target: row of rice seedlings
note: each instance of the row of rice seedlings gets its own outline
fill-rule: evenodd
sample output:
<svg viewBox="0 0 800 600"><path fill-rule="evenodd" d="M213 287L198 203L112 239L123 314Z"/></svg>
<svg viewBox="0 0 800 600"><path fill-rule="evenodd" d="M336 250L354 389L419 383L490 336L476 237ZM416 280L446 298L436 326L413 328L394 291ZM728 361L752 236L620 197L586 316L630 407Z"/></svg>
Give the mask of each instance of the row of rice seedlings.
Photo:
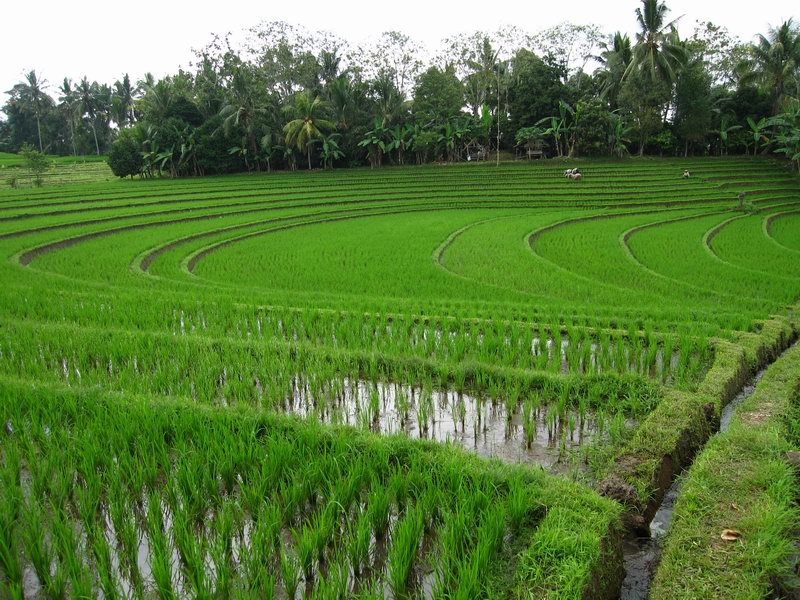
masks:
<svg viewBox="0 0 800 600"><path fill-rule="evenodd" d="M0 343L0 364L6 372L25 378L57 378L70 385L105 385L121 391L191 397L199 401L226 404L238 402L267 406L288 401L297 385L297 372L320 385L339 379L378 381L394 380L420 386L430 381L436 388L484 394L493 384L497 390L505 390L516 381L527 392L548 383L559 387L571 378L481 368L468 364L451 367L434 363L397 360L377 354L327 353L316 348L257 343L231 342L198 337L175 338L131 332L101 332L77 330L69 327L43 327L9 323L6 329L12 336ZM570 385L585 394L590 387L602 386L602 394L592 399L598 402L619 390L649 388L643 380L609 374L584 378Z"/></svg>
<svg viewBox="0 0 800 600"><path fill-rule="evenodd" d="M54 320L71 319L87 325L108 326L116 323L121 328L168 330L175 336L197 334L300 343L308 342L338 350L370 350L393 356L415 356L439 362L458 363L473 361L518 368L580 373L633 372L680 385L685 383L674 377L675 353L679 352L671 335L655 335L651 327L642 334L630 324L626 332L596 334L567 324L562 335L562 325L557 322L548 327L515 324L439 323L427 324L378 316L346 318L336 314L307 311L257 312L248 316L232 309L228 314L212 314L200 304L190 308L173 308L155 321L148 318L145 322L138 315L148 313L128 306L102 303L93 307L80 305L67 314L63 303L57 303L62 315L51 315ZM701 372L708 361L703 352L691 351L688 356L688 363L681 373ZM31 303L27 301L22 305L35 304L26 314L49 314L40 302ZM682 334L693 345L698 337ZM76 318L76 312L86 313L84 317Z"/></svg>
<svg viewBox="0 0 800 600"><path fill-rule="evenodd" d="M333 591L335 597L348 597L356 589L380 591L388 587L397 598L416 591L426 576L434 576L443 594L456 582L477 597L486 591L478 575L506 541L520 531L520 513L529 512L534 503L526 483L511 479L514 495L507 511L504 489L466 476L455 462L433 469L424 461L389 467L385 454L352 454L351 440L325 437L319 430L298 430L298 437L240 432L239 425L223 416L161 414L115 406L21 407L3 403L2 416L16 426L3 442L0 526L0 565L10 589L33 593L22 574L30 566L42 591L71 595L115 597L154 590L161 598L231 596L246 590L270 597L280 589L290 598ZM29 465L36 465L38 483L26 491L23 483ZM67 479L67 493L60 489L57 472Z"/></svg>

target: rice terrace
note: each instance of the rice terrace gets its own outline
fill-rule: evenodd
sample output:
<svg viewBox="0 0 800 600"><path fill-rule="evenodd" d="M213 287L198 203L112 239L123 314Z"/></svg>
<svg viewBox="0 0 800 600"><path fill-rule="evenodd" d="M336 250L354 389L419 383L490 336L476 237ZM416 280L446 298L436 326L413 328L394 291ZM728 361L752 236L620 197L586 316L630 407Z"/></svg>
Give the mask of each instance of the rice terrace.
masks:
<svg viewBox="0 0 800 600"><path fill-rule="evenodd" d="M418 67L410 83L369 67L412 42L391 31L377 51L343 52L282 22L250 30L260 50L213 44L199 52L195 72L105 85L65 80L53 100L34 71L10 91L0 126L0 205L0 598L552 599L800 598L800 175L800 31L791 20L729 55L713 42L728 33L710 24L680 39L660 1L642 0L635 14L640 32L631 38L567 24L518 44L505 60L490 34L449 39L452 62ZM577 69L558 52L566 34L575 44L596 45L597 71ZM554 93L549 104L536 104L543 85Z"/></svg>

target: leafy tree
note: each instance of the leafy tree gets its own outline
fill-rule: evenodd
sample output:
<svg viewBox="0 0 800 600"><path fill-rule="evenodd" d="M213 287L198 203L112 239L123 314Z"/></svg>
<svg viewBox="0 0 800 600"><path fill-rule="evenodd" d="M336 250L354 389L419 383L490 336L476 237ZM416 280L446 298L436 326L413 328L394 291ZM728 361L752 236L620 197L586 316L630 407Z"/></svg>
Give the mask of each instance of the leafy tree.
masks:
<svg viewBox="0 0 800 600"><path fill-rule="evenodd" d="M728 89L738 86L740 75L738 66L748 55L748 46L732 36L726 28L710 22L697 22L693 34L687 43L692 51L702 57L704 67L711 79L712 85L721 86Z"/></svg>
<svg viewBox="0 0 800 600"><path fill-rule="evenodd" d="M587 64L593 57L596 49L603 45L603 35L597 25L586 25L563 22L542 31L533 37L533 45L540 55L546 57L553 64L558 66L565 83L573 73L583 71Z"/></svg>
<svg viewBox="0 0 800 600"><path fill-rule="evenodd" d="M711 91L711 78L700 57L695 57L680 73L676 84L675 105L675 130L678 136L684 143L684 156L688 156L690 145L701 145L705 143L707 133L711 125L712 108Z"/></svg>
<svg viewBox="0 0 800 600"><path fill-rule="evenodd" d="M583 156L598 156L607 153L607 134L610 124L610 113L601 99L597 97L579 101L575 108L575 123L574 127L575 145L575 154Z"/></svg>
<svg viewBox="0 0 800 600"><path fill-rule="evenodd" d="M30 171L32 179L37 187L41 187L43 182L42 175L50 168L51 163L45 154L37 150L29 144L25 143L22 147L19 153L23 157L26 168Z"/></svg>
<svg viewBox="0 0 800 600"><path fill-rule="evenodd" d="M670 88L666 82L660 81L651 81L648 76L641 72L635 72L626 78L619 99L620 109L627 115L632 134L638 142L639 156L643 155L649 139L660 132L664 124L662 108L670 96Z"/></svg>
<svg viewBox="0 0 800 600"><path fill-rule="evenodd" d="M108 155L107 161L113 173L120 178L137 175L141 175L144 169L144 159L138 142L130 130L124 130L111 146Z"/></svg>
<svg viewBox="0 0 800 600"><path fill-rule="evenodd" d="M456 75L454 67L449 65L443 70L433 65L418 77L414 95L413 111L416 118L422 122L445 122L450 118L459 114L464 104L464 87Z"/></svg>
<svg viewBox="0 0 800 600"><path fill-rule="evenodd" d="M508 105L511 131L531 126L558 111L560 100L565 96L565 87L562 81L563 71L558 67L548 64L529 50L521 49L515 55L512 61L512 74L508 91Z"/></svg>
<svg viewBox="0 0 800 600"><path fill-rule="evenodd" d="M408 96L424 63L419 58L422 44L399 31L387 31L382 33L380 37L372 47L359 49L359 54L364 58L360 69L369 79L378 80L386 78L402 100Z"/></svg>

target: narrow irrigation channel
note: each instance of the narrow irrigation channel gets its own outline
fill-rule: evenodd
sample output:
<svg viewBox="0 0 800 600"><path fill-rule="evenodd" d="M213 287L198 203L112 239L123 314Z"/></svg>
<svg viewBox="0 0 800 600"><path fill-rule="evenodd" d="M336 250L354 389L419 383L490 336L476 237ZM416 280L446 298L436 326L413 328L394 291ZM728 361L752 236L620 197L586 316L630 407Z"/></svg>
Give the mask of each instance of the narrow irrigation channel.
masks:
<svg viewBox="0 0 800 600"><path fill-rule="evenodd" d="M662 547L673 515L675 502L681 490L683 479L680 473L670 487L649 526L650 537L638 537L631 535L623 541L623 558L625 574L620 596L621 600L646 600L649 595L649 589L660 559ZM735 409L754 393L756 387L772 363L770 362L761 369L741 390L738 395L723 408L720 419L720 432L724 432L729 428Z"/></svg>

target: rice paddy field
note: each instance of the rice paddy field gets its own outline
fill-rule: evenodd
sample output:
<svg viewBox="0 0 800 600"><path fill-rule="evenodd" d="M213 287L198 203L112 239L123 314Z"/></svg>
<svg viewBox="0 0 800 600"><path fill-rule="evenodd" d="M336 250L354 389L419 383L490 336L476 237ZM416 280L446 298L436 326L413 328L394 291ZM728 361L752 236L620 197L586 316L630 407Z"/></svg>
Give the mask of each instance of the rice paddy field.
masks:
<svg viewBox="0 0 800 600"><path fill-rule="evenodd" d="M115 178L108 165L104 156L47 156L51 166L41 175L43 185L56 185L110 181ZM0 152L0 188L35 188L34 178L24 164L24 159L18 154Z"/></svg>
<svg viewBox="0 0 800 600"><path fill-rule="evenodd" d="M618 598L625 573L621 545L626 531L645 530L668 487L718 426L720 411L756 371L773 361L796 336L796 304L800 295L800 181L777 161L727 157L711 159L582 162L583 181L565 180L561 162L465 165L121 181L75 170L38 188L0 188L0 598ZM742 191L754 209L736 209Z"/></svg>

